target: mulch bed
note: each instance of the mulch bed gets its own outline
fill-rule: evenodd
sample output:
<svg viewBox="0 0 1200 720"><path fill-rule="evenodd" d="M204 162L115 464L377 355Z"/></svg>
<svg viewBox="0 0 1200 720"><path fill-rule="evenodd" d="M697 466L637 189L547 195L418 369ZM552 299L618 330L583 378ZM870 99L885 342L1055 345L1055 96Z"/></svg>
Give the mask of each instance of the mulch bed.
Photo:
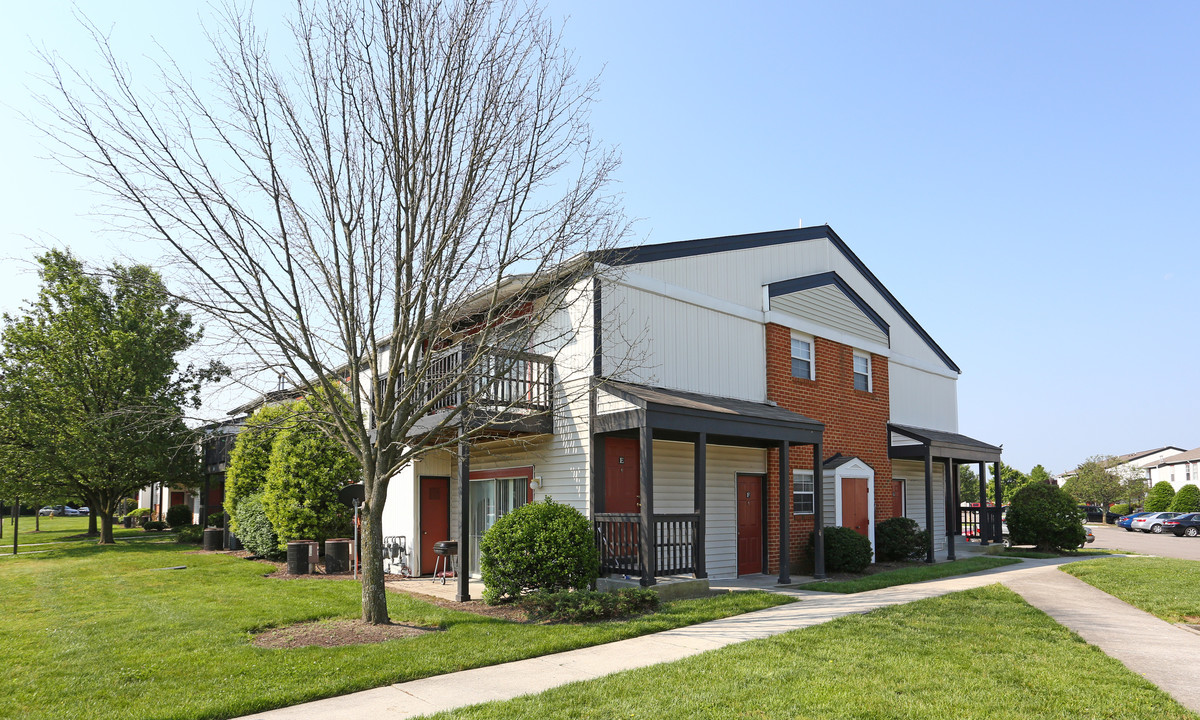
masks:
<svg viewBox="0 0 1200 720"><path fill-rule="evenodd" d="M394 576L388 576L388 581L385 586L387 590L412 596L416 599L446 609L465 612L487 617L520 623L529 623L530 621L526 613L514 604L489 605L478 599L462 602L452 601L422 592L416 583L407 582L401 583L391 582Z"/></svg>
<svg viewBox="0 0 1200 720"><path fill-rule="evenodd" d="M255 647L274 649L287 649L311 646L328 647L375 643L418 636L430 632L437 632L437 628L428 628L403 624L371 625L355 618L354 620L331 620L302 623L282 628L274 628L255 635L253 642Z"/></svg>

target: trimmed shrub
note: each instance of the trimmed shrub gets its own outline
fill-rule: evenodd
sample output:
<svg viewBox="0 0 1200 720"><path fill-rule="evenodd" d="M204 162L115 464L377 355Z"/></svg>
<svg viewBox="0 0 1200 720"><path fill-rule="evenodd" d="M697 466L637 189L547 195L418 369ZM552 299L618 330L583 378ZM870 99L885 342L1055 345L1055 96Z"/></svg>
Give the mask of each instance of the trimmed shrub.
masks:
<svg viewBox="0 0 1200 720"><path fill-rule="evenodd" d="M263 406L248 418L241 432L237 435L230 453L225 482L224 503L232 515L241 499L261 493L264 489L274 441L282 428L291 423L292 403ZM236 523L231 523L231 527L237 531Z"/></svg>
<svg viewBox="0 0 1200 720"><path fill-rule="evenodd" d="M1174 499L1175 493L1174 489L1168 481L1160 481L1152 487L1147 496L1143 509L1147 512L1158 512L1167 511Z"/></svg>
<svg viewBox="0 0 1200 720"><path fill-rule="evenodd" d="M203 528L199 525L186 525L177 528L177 534L174 541L183 544L199 544L203 537Z"/></svg>
<svg viewBox="0 0 1200 720"><path fill-rule="evenodd" d="M599 555L590 523L579 511L568 505L558 504L547 498L545 502L526 504L501 517L484 535L480 542L481 574L485 585L484 600L491 605L509 599L516 599L526 592L537 591L549 592L583 588L595 581L599 573Z"/></svg>
<svg viewBox="0 0 1200 720"><path fill-rule="evenodd" d="M611 592L600 592L589 590L559 591L553 592L539 591L522 596L517 603L532 619L559 622L588 622L629 617L655 610L659 604L659 596L655 590L630 588Z"/></svg>
<svg viewBox="0 0 1200 720"><path fill-rule="evenodd" d="M145 531L161 531L167 529L167 523L160 521L148 521L141 524Z"/></svg>
<svg viewBox="0 0 1200 720"><path fill-rule="evenodd" d="M862 572L871 562L871 545L869 539L848 527L827 527L824 533L824 550L825 568L827 572L848 572L855 573ZM815 534L810 534L808 553L809 557L815 557Z"/></svg>
<svg viewBox="0 0 1200 720"><path fill-rule="evenodd" d="M924 558L927 552L930 536L928 532L921 530L916 521L906 517L895 517L878 524L876 531L876 556L879 561L891 561L912 560Z"/></svg>
<svg viewBox="0 0 1200 720"><path fill-rule="evenodd" d="M1119 504L1115 504L1109 507L1109 512L1118 515L1126 515L1130 514L1130 505L1126 503L1121 503Z"/></svg>
<svg viewBox="0 0 1200 720"><path fill-rule="evenodd" d="M152 508L137 508L128 512L125 516L131 519L133 523L139 526L144 526L149 519L152 513Z"/></svg>
<svg viewBox="0 0 1200 720"><path fill-rule="evenodd" d="M1007 516L1007 524L1012 543L1020 545L1035 545L1040 551L1055 552L1075 549L1085 542L1086 536L1082 521L1083 515L1070 495L1058 487L1048 485L1036 484L1024 487L1014 494Z"/></svg>
<svg viewBox="0 0 1200 720"><path fill-rule="evenodd" d="M206 518L206 523L208 527L224 528L225 522L225 516L223 511L218 510L216 511L209 511L209 512Z"/></svg>
<svg viewBox="0 0 1200 720"><path fill-rule="evenodd" d="M269 557L279 555L278 539L263 506L261 493L244 498L239 504L235 512L238 530L237 536L247 550L256 555Z"/></svg>
<svg viewBox="0 0 1200 720"><path fill-rule="evenodd" d="M166 522L172 528L177 528L192 524L193 518L193 512L189 506L182 504L177 504L169 507L166 514Z"/></svg>
<svg viewBox="0 0 1200 720"><path fill-rule="evenodd" d="M332 537L344 537L351 534L352 511L337 500L339 489L361 478L361 466L342 444L328 436L314 420L307 419L296 422L279 432L274 441L262 499L263 506L278 538L278 550L285 550L287 541L305 539L321 542ZM292 405L297 413L313 413L304 400ZM240 526L235 529L241 538Z"/></svg>
<svg viewBox="0 0 1200 720"><path fill-rule="evenodd" d="M1200 512L1200 488L1193 484L1186 484L1180 488L1174 497L1168 509L1173 512L1187 513Z"/></svg>

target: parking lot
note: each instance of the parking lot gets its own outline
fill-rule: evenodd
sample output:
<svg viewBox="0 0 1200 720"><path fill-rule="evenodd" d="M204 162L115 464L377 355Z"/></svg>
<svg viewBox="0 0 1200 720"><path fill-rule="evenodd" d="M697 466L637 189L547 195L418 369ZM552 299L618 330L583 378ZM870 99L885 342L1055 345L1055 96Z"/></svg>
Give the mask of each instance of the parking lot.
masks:
<svg viewBox="0 0 1200 720"><path fill-rule="evenodd" d="M1200 560L1200 538L1177 537L1169 533L1159 535L1149 534L1138 531L1130 532L1112 525L1100 524L1089 524L1096 537L1096 541L1088 545L1089 548L1102 548L1123 550L1142 554L1193 560Z"/></svg>

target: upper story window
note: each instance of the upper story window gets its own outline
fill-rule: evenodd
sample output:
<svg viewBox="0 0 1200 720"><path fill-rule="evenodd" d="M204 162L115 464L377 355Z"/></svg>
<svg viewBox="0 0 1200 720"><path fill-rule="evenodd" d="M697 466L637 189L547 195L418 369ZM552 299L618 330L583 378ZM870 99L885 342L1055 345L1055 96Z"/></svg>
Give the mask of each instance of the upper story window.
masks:
<svg viewBox="0 0 1200 720"><path fill-rule="evenodd" d="M872 391L871 372L871 358L867 355L855 352L853 358L853 381L855 389L870 392Z"/></svg>
<svg viewBox="0 0 1200 720"><path fill-rule="evenodd" d="M815 488L812 470L793 470L793 514L813 514L815 509Z"/></svg>
<svg viewBox="0 0 1200 720"><path fill-rule="evenodd" d="M791 359L792 375L798 378L814 380L813 355L813 343L812 338L793 334L791 338Z"/></svg>

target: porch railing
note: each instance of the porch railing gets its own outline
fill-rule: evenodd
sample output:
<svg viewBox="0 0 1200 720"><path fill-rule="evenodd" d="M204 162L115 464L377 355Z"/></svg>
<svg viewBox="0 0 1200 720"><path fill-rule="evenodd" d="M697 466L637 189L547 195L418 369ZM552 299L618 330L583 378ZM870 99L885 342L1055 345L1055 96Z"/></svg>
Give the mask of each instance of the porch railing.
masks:
<svg viewBox="0 0 1200 720"><path fill-rule="evenodd" d="M551 409L553 377L553 361L550 357L496 348L486 350L473 367L464 373L463 368L473 359L476 347L468 345L456 345L441 352L432 361L423 383L422 396L425 402L432 402L431 410L436 411L461 406L469 402L482 406L538 411L547 411Z"/></svg>
<svg viewBox="0 0 1200 720"><path fill-rule="evenodd" d="M998 542L1002 541L1001 522L1001 510L995 507L959 507L959 520L960 532L964 538L978 540L985 539L989 542Z"/></svg>
<svg viewBox="0 0 1200 720"><path fill-rule="evenodd" d="M640 515L633 513L596 513L595 518L595 536L600 555L600 574L641 575L640 541L641 537ZM656 514L653 518L655 545L655 575L694 574L699 517L696 513L679 514Z"/></svg>

